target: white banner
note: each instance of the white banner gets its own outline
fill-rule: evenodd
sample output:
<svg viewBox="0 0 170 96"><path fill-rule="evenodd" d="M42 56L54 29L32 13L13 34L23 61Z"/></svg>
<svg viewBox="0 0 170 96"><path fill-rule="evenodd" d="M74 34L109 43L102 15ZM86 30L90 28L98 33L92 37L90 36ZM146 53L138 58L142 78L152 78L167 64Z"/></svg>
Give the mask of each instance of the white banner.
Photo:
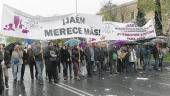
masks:
<svg viewBox="0 0 170 96"><path fill-rule="evenodd" d="M156 34L153 21L151 19L149 22L142 27L138 27L135 23L126 23L110 22L104 22L101 29L102 34L104 39L107 40L122 40L131 41L142 40L156 37Z"/></svg>
<svg viewBox="0 0 170 96"><path fill-rule="evenodd" d="M35 17L15 9L6 5L3 7L2 22L2 29L1 34L5 36L10 36L24 38L33 39L48 40L66 38L79 37L90 38L94 38L100 36L100 25L102 24L102 20L101 16L94 15L80 14L70 14L61 16L47 17Z"/></svg>
<svg viewBox="0 0 170 96"><path fill-rule="evenodd" d="M69 14L60 16L48 17L40 17L32 16L30 15L13 8L6 5L3 7L2 22L2 27L1 34L5 36L9 36L23 38L30 39L49 40L67 38L79 37L88 38L93 38L86 41L91 42L91 41L95 42L109 40L122 40L131 41L147 39L156 37L156 35L153 21L150 20L147 24L142 27L138 27L136 24L132 23L128 23L108 22L102 22L102 20L101 16L85 14Z"/></svg>
<svg viewBox="0 0 170 96"><path fill-rule="evenodd" d="M37 39L37 35L32 34L32 33L36 33L37 27L35 26L38 26L38 22L36 18L35 17L20 11L9 6L5 5L3 7L2 17L1 34L5 36L9 36L23 38Z"/></svg>

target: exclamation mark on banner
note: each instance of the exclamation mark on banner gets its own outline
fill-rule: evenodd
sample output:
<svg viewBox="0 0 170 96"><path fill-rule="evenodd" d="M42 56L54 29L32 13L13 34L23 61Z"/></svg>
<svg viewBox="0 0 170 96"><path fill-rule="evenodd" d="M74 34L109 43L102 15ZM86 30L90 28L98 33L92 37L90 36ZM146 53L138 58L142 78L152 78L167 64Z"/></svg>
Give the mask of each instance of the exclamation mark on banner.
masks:
<svg viewBox="0 0 170 96"><path fill-rule="evenodd" d="M100 28L99 31L98 35L100 36Z"/></svg>

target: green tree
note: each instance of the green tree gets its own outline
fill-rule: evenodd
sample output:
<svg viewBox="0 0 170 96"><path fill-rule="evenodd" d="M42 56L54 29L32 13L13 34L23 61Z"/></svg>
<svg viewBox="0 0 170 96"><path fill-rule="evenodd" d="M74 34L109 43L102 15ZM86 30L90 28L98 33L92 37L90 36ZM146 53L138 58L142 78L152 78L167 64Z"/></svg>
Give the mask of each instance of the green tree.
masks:
<svg viewBox="0 0 170 96"><path fill-rule="evenodd" d="M143 10L139 8L138 7L138 12L136 20L137 25L141 27L146 24L145 14Z"/></svg>
<svg viewBox="0 0 170 96"><path fill-rule="evenodd" d="M161 3L160 0L155 0L155 24L156 34L158 35L162 35L163 34L162 21L161 7Z"/></svg>
<svg viewBox="0 0 170 96"><path fill-rule="evenodd" d="M7 37L6 40L7 44L13 43L16 42L22 43L24 39L22 38L11 37Z"/></svg>
<svg viewBox="0 0 170 96"><path fill-rule="evenodd" d="M154 0L138 0L137 6L138 4L138 9L143 10L144 13L146 13L154 10L155 9L154 5L155 7L155 3Z"/></svg>
<svg viewBox="0 0 170 96"><path fill-rule="evenodd" d="M100 10L98 14L99 16L100 14L103 18L103 21L114 21L117 14L115 10L115 12L112 12L112 9L116 7L116 5L112 4L110 0L109 1L104 4L104 5Z"/></svg>
<svg viewBox="0 0 170 96"><path fill-rule="evenodd" d="M64 44L64 39L59 39L55 40L53 40L51 41L55 44Z"/></svg>
<svg viewBox="0 0 170 96"><path fill-rule="evenodd" d="M159 24L162 24L163 30L164 32L168 30L169 29L169 25L167 24L169 24L170 12L170 5L169 7L170 3L170 0L160 0L160 6L162 7L160 7L156 4L157 0L138 0L138 8L142 9L146 14L149 12L155 12L155 10L160 11L162 12L158 14L162 14L161 15L162 20L161 21L158 25L159 27ZM157 19L159 19L158 17Z"/></svg>

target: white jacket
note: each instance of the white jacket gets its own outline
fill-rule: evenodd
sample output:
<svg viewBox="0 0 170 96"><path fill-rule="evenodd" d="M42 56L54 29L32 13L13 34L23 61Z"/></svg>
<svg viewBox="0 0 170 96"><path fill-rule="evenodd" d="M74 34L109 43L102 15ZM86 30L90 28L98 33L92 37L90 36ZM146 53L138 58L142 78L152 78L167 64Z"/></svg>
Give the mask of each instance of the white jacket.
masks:
<svg viewBox="0 0 170 96"><path fill-rule="evenodd" d="M129 57L129 62L136 62L137 61L136 52L133 48L130 52Z"/></svg>

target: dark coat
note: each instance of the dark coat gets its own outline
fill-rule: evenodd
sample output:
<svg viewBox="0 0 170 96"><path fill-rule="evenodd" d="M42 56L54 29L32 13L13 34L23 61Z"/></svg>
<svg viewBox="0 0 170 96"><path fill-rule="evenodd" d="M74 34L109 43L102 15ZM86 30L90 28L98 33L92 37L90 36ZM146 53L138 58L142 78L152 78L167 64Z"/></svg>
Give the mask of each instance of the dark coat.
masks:
<svg viewBox="0 0 170 96"><path fill-rule="evenodd" d="M0 64L0 96L3 92L4 88L4 84L2 71L2 66Z"/></svg>
<svg viewBox="0 0 170 96"><path fill-rule="evenodd" d="M55 47L55 51L57 56L56 59L57 62L60 62L61 58L60 49L61 48Z"/></svg>
<svg viewBox="0 0 170 96"><path fill-rule="evenodd" d="M87 61L91 61L91 56L90 49L88 47L84 50L85 56L86 54L86 59Z"/></svg>
<svg viewBox="0 0 170 96"><path fill-rule="evenodd" d="M82 61L83 60L87 60L86 57L87 57L84 51L81 50L80 53L80 60Z"/></svg>
<svg viewBox="0 0 170 96"><path fill-rule="evenodd" d="M155 45L153 48L153 56L155 59L159 57L158 49L157 49Z"/></svg>
<svg viewBox="0 0 170 96"><path fill-rule="evenodd" d="M27 60L28 56L28 55L26 51L24 49L23 51L23 58L24 64L26 64L28 59Z"/></svg>
<svg viewBox="0 0 170 96"><path fill-rule="evenodd" d="M35 63L34 57L33 54L34 56L32 49L28 49L30 50L27 50L27 60L29 64L31 64Z"/></svg>
<svg viewBox="0 0 170 96"><path fill-rule="evenodd" d="M67 49L65 49L61 48L60 53L60 58L61 56L60 60L61 58L61 62L67 62L68 60L69 58L70 60L70 55Z"/></svg>
<svg viewBox="0 0 170 96"><path fill-rule="evenodd" d="M95 61L104 61L104 56L105 56L103 48L96 48L95 47L94 54Z"/></svg>
<svg viewBox="0 0 170 96"><path fill-rule="evenodd" d="M78 61L79 59L79 52L77 48L73 48L75 49L72 49L72 61Z"/></svg>
<svg viewBox="0 0 170 96"><path fill-rule="evenodd" d="M10 51L6 50L5 49L4 56L4 60L6 67L9 63L10 65L11 56Z"/></svg>

